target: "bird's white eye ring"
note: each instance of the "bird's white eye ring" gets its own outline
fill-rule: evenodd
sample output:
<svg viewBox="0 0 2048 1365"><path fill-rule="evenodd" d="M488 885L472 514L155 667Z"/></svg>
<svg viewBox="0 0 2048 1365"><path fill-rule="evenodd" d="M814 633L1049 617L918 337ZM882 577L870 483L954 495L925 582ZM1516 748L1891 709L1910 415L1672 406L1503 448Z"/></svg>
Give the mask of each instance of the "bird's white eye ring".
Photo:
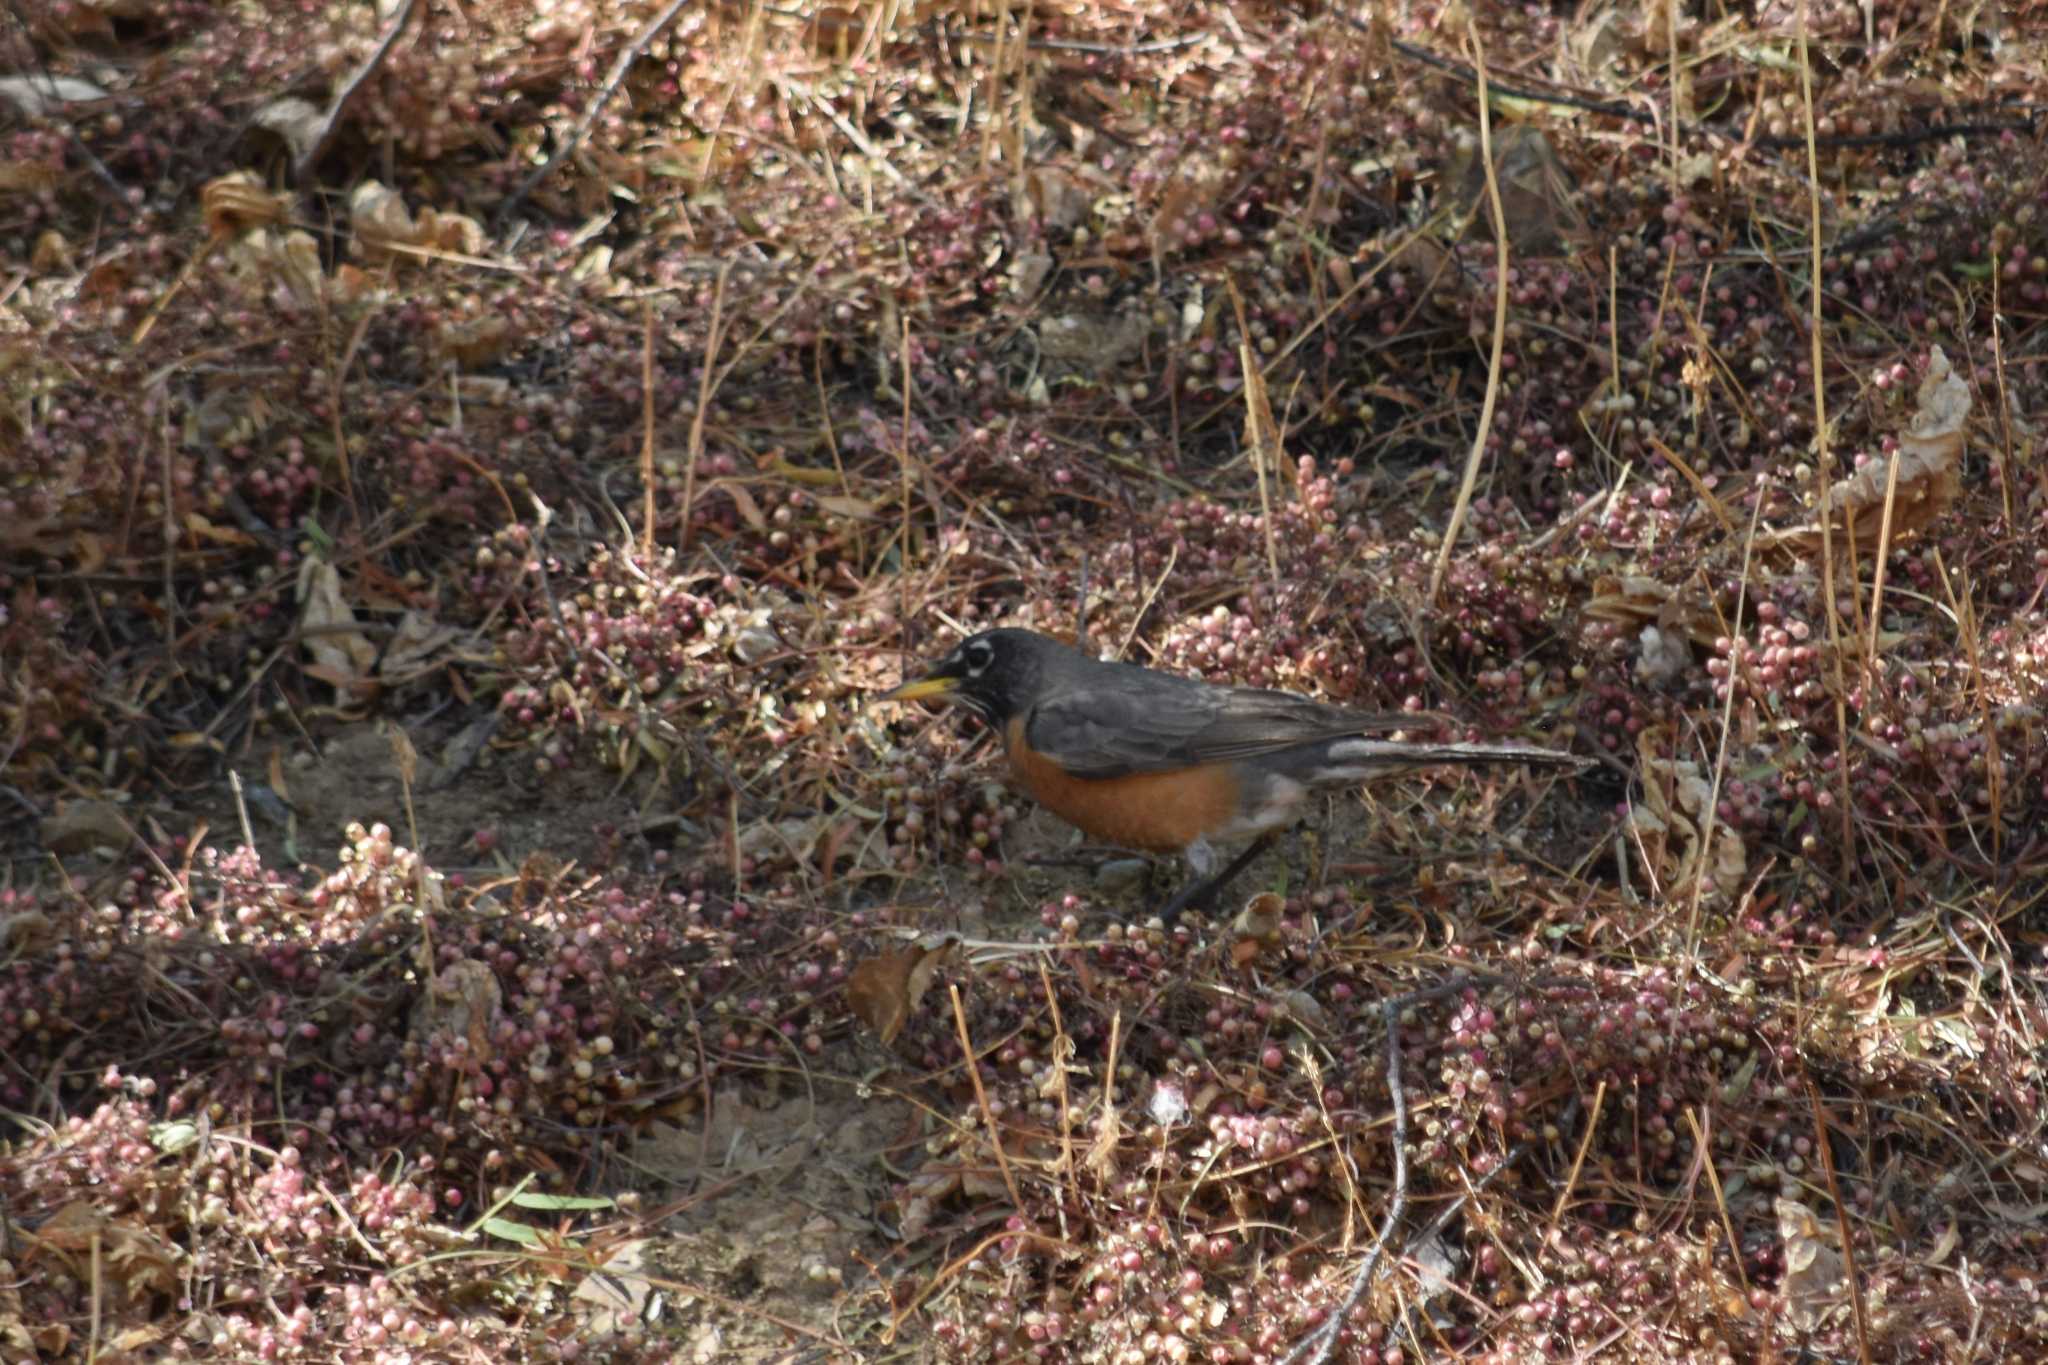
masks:
<svg viewBox="0 0 2048 1365"><path fill-rule="evenodd" d="M994 648L986 640L971 640L962 646L961 654L969 676L979 676L992 664L994 657Z"/></svg>

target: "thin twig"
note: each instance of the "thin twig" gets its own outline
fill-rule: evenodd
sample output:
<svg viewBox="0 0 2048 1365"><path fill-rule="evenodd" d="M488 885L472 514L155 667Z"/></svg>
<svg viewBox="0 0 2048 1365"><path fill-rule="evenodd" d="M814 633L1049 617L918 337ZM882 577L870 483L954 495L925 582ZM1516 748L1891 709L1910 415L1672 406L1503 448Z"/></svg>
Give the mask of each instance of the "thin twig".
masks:
<svg viewBox="0 0 2048 1365"><path fill-rule="evenodd" d="M303 184L331 143L348 104L366 82L382 65L419 7L419 0L405 0L403 8L392 18L376 47L336 91L322 119L318 132L294 163L293 174L295 182Z"/></svg>
<svg viewBox="0 0 2048 1365"><path fill-rule="evenodd" d="M1434 603L1440 591L1451 555L1471 501L1498 399L1507 315L1509 256L1509 242L1491 140L1490 104L1483 51L1475 23L1468 17L1468 33L1479 83L1479 151L1484 170L1487 197L1494 228L1496 260L1495 304L1487 382L1480 414L1461 484L1431 574L1427 597Z"/></svg>
<svg viewBox="0 0 2048 1365"><path fill-rule="evenodd" d="M1806 39L1810 18L1808 0L1800 0L1796 25L1796 50L1801 79L1802 107L1807 153L1811 270L1808 322L1819 488L1832 487L1833 450L1827 417L1822 322L1823 272L1820 185L1810 56ZM1832 515L1821 516L1823 596L1829 635L1837 745L1844 760L1837 764L1841 834L1840 875L1845 886L1852 881L1855 862L1855 833L1850 775L1845 659L1837 591ZM1735 681L1731 670L1729 682L1732 694Z"/></svg>
<svg viewBox="0 0 2048 1365"><path fill-rule="evenodd" d="M1830 1197L1834 1204L1838 1231L1856 1332L1860 1365L1871 1365L1872 1359L1868 1313L1858 1269L1854 1240L1832 1158L1831 1143L1818 1089L1809 1081L1806 1085L1815 1131L1815 1141Z"/></svg>
<svg viewBox="0 0 2048 1365"><path fill-rule="evenodd" d="M1382 1002L1381 1012L1386 1035L1386 1074L1392 1110L1391 1144L1393 1153L1394 1183L1380 1230L1342 1300L1333 1307L1328 1317L1283 1358L1287 1365L1308 1361L1315 1365L1328 1365L1344 1321L1366 1296L1394 1232L1405 1215L1409 1178L1406 1148L1408 1133L1408 1111L1401 1073L1399 1013L1408 997L1393 997Z"/></svg>
<svg viewBox="0 0 2048 1365"><path fill-rule="evenodd" d="M494 230L500 230L533 190L558 164L577 150L599 114L612 97L630 65L677 16L691 0L671 0L639 34L621 50L605 82L587 107L568 137L545 162L526 177L499 208L493 222Z"/></svg>

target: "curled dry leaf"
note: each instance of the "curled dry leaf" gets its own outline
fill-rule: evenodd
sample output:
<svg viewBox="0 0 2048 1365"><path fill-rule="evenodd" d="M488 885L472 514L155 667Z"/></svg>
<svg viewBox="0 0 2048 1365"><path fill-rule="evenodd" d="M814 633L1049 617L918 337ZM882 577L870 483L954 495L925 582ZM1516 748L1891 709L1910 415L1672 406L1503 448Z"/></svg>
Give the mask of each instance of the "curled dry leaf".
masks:
<svg viewBox="0 0 2048 1365"><path fill-rule="evenodd" d="M494 972L484 963L475 959L460 959L442 968L415 1003L409 1021L408 1038L422 1044L436 1034L465 1040L471 1057L485 1063L495 1055L492 1038L502 1007L502 988Z"/></svg>
<svg viewBox="0 0 2048 1365"><path fill-rule="evenodd" d="M1639 743L1639 768L1643 790L1641 799L1631 805L1628 822L1633 844L1640 852L1648 872L1663 886L1688 890L1695 878L1704 878L1713 902L1723 904L1739 896L1746 873L1746 850L1738 833L1722 822L1711 810L1712 785L1708 774L1695 762L1664 757L1673 737L1668 727L1646 728Z"/></svg>
<svg viewBox="0 0 2048 1365"><path fill-rule="evenodd" d="M504 318L488 315L440 325L433 334L436 351L461 370L477 370L496 363L509 349L513 340L512 328Z"/></svg>
<svg viewBox="0 0 2048 1365"><path fill-rule="evenodd" d="M881 954L857 964L848 976L847 997L852 1012L875 1031L885 1045L893 1043L944 965L950 961L961 942L957 935L949 933L927 938Z"/></svg>
<svg viewBox="0 0 2048 1365"><path fill-rule="evenodd" d="M1616 624L1632 629L1654 626L1665 636L1679 635L1705 648L1726 632L1722 618L1698 577L1675 588L1645 575L1612 575L1595 579L1592 594L1580 608L1583 619Z"/></svg>
<svg viewBox="0 0 2048 1365"><path fill-rule="evenodd" d="M1859 556L1874 555L1883 530L1887 501L1891 502L1890 543L1894 545L1922 531L1950 507L1960 489L1959 468L1971 406L1969 386L1953 370L1942 348L1935 347L1916 395L1916 409L1891 459L1875 459L1826 490L1816 522L1760 538L1760 542L1811 551L1823 546L1822 520L1827 521L1838 546L1852 538Z"/></svg>
<svg viewBox="0 0 2048 1365"><path fill-rule="evenodd" d="M44 847L61 856L79 853L94 849L126 849L136 840L132 828L115 803L96 799L79 799L69 803L41 822L40 835Z"/></svg>
<svg viewBox="0 0 2048 1365"><path fill-rule="evenodd" d="M30 257L31 270L38 275L44 276L70 273L75 269L71 247L62 233L49 228L37 236Z"/></svg>
<svg viewBox="0 0 2048 1365"><path fill-rule="evenodd" d="M1268 892L1252 896L1230 925L1230 956L1234 965L1243 967L1277 944L1280 938L1280 918L1285 902L1281 896Z"/></svg>
<svg viewBox="0 0 2048 1365"><path fill-rule="evenodd" d="M266 285L282 286L300 304L311 304L320 297L324 279L317 242L307 232L296 230L281 234L261 227L246 232L227 249L226 258L229 268L244 278Z"/></svg>
<svg viewBox="0 0 2048 1365"><path fill-rule="evenodd" d="M328 116L325 110L305 99L295 96L281 96L268 102L259 109L252 120L254 126L275 134L284 141L294 162L301 161L317 147L328 126Z"/></svg>
<svg viewBox="0 0 2048 1365"><path fill-rule="evenodd" d="M343 595L338 570L330 563L310 556L304 562L299 583L299 597L302 604L300 631L306 652L314 661L307 671L336 687L338 701L345 704L366 694L377 657L376 647L357 629L357 618Z"/></svg>
<svg viewBox="0 0 2048 1365"><path fill-rule="evenodd" d="M364 181L350 194L350 214L357 246L367 260L378 262L440 252L478 254L485 240L480 226L466 215L441 213L429 207L415 215L408 210L401 195L376 181Z"/></svg>
<svg viewBox="0 0 2048 1365"><path fill-rule="evenodd" d="M201 192L202 215L209 234L218 237L238 236L256 229L280 226L289 220L291 208L290 196L269 191L254 174L239 170L206 183Z"/></svg>
<svg viewBox="0 0 2048 1365"><path fill-rule="evenodd" d="M50 1261L46 1272L78 1276L87 1258L97 1255L109 1283L115 1284L132 1297L173 1292L179 1284L179 1256L176 1250L137 1219L110 1217L90 1203L82 1200L67 1204L28 1236L21 1262L24 1270L31 1270L40 1259Z"/></svg>
<svg viewBox="0 0 2048 1365"><path fill-rule="evenodd" d="M1530 123L1499 126L1492 139L1496 179L1508 235L1517 255L1555 251L1566 239L1582 233L1583 225L1571 176L1542 131ZM1457 165L1464 201L1474 209L1473 232L1490 237L1491 215L1477 137L1460 150Z"/></svg>
<svg viewBox="0 0 2048 1365"><path fill-rule="evenodd" d="M455 628L441 623L427 613L409 609L400 617L394 637L378 664L379 676L388 679L405 679L437 667L461 633Z"/></svg>
<svg viewBox="0 0 2048 1365"><path fill-rule="evenodd" d="M1818 1327L1829 1311L1842 1305L1847 1287L1842 1256L1812 1210L1799 1201L1781 1197L1774 1202L1783 1249L1785 1272L1780 1286L1785 1300L1785 1322L1803 1334Z"/></svg>

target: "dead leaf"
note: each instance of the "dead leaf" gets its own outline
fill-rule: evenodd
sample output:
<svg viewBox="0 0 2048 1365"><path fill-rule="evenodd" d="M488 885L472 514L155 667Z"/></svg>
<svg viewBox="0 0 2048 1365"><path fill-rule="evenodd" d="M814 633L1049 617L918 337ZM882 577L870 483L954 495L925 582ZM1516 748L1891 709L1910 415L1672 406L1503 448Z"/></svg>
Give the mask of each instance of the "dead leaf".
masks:
<svg viewBox="0 0 2048 1365"><path fill-rule="evenodd" d="M61 232L50 228L37 235L30 257L30 267L35 274L43 276L72 273L74 266L70 245Z"/></svg>
<svg viewBox="0 0 2048 1365"><path fill-rule="evenodd" d="M1268 892L1252 896L1232 922L1230 928L1231 945L1230 954L1233 964L1241 968L1280 942L1281 915L1285 902L1279 895Z"/></svg>
<svg viewBox="0 0 2048 1365"><path fill-rule="evenodd" d="M1571 176L1541 130L1530 123L1498 125L1491 142L1495 173L1507 234L1517 256L1552 253L1567 239L1580 235L1584 222L1576 206L1576 190ZM1461 149L1458 168L1464 203L1474 209L1472 232L1491 237L1491 212L1477 138Z"/></svg>
<svg viewBox="0 0 2048 1365"><path fill-rule="evenodd" d="M288 195L270 192L254 174L239 170L209 182L201 190L202 216L209 233L218 237L239 236L252 230L281 226L290 220L291 200Z"/></svg>
<svg viewBox="0 0 2048 1365"><path fill-rule="evenodd" d="M408 1039L423 1044L435 1034L465 1039L471 1058L484 1063L496 1054L491 1041L502 1007L502 988L493 970L477 959L460 959L441 969L415 1003L409 1020Z"/></svg>
<svg viewBox="0 0 2048 1365"><path fill-rule="evenodd" d="M364 698L374 687L367 682L376 663L377 650L357 628L357 618L343 595L338 570L328 561L309 556L303 563L297 592L302 605L300 632L306 652L321 671L317 674L337 687L337 701L344 704Z"/></svg>
<svg viewBox="0 0 2048 1365"><path fill-rule="evenodd" d="M300 162L317 147L328 126L328 118L324 109L298 96L280 96L269 101L259 108L252 120L253 125L275 134L284 141L293 161Z"/></svg>
<svg viewBox="0 0 2048 1365"><path fill-rule="evenodd" d="M1916 391L1916 408L1890 459L1873 459L1826 491L1814 522L1759 538L1759 544L1813 551L1825 543L1821 525L1825 520L1838 547L1845 547L1852 536L1859 557L1874 555L1883 532L1886 504L1890 502L1889 544L1894 545L1923 531L1949 508L1960 490L1960 463L1971 406L1970 389L1939 346L1932 349L1927 372Z"/></svg>
<svg viewBox="0 0 2048 1365"><path fill-rule="evenodd" d="M583 1278L571 1295L571 1299L593 1306L591 1325L598 1332L611 1333L640 1329L655 1287L648 1277L650 1239L637 1238L611 1246L600 1268Z"/></svg>
<svg viewBox="0 0 2048 1365"><path fill-rule="evenodd" d="M108 800L73 800L55 814L43 820L39 829L43 846L60 855L70 855L96 848L123 849L130 845L134 837L129 824L117 806Z"/></svg>
<svg viewBox="0 0 2048 1365"><path fill-rule="evenodd" d="M110 98L108 92L87 81L73 77L36 74L27 76L0 77L0 100L11 104L26 118L39 118L52 113L65 104L96 102Z"/></svg>
<svg viewBox="0 0 2048 1365"><path fill-rule="evenodd" d="M856 965L848 976L847 994L850 1010L877 1033L884 1044L893 1044L943 966L949 962L960 942L958 935L948 933L879 954Z"/></svg>
<svg viewBox="0 0 2048 1365"><path fill-rule="evenodd" d="M1846 1287L1842 1258L1813 1212L1801 1202L1780 1196L1775 1203L1786 1268L1780 1287L1785 1301L1786 1321L1801 1333L1815 1331L1829 1312L1843 1304Z"/></svg>
<svg viewBox="0 0 2048 1365"><path fill-rule="evenodd" d="M260 544L255 538L235 527L216 525L200 513L194 512L186 514L185 528L196 540L237 548L255 548Z"/></svg>
<svg viewBox="0 0 2048 1365"><path fill-rule="evenodd" d="M503 317L484 316L457 322L444 323L435 330L434 342L437 352L461 370L476 370L494 364L506 354L515 339L511 326Z"/></svg>
<svg viewBox="0 0 2048 1365"><path fill-rule="evenodd" d="M54 946L56 937L54 927L48 917L39 911L24 911L0 918L0 953L6 960L39 954Z"/></svg>
<svg viewBox="0 0 2048 1365"><path fill-rule="evenodd" d="M378 676L389 679L412 677L436 667L439 657L462 633L455 628L441 624L424 612L408 610L401 615L392 642L384 651L378 665Z"/></svg>
<svg viewBox="0 0 2048 1365"><path fill-rule="evenodd" d="M1614 575L1595 578L1591 597L1580 608L1583 619L1618 624L1631 629L1654 625L1667 637L1676 632L1700 647L1710 647L1726 632L1722 616L1697 575L1692 581L1675 587L1643 575Z"/></svg>
<svg viewBox="0 0 2048 1365"><path fill-rule="evenodd" d="M1665 757L1675 738L1667 725L1645 729L1638 745L1642 798L1630 805L1629 824L1633 844L1644 859L1645 868L1660 886L1689 891L1695 879L1705 878L1710 902L1724 904L1740 895L1747 869L1745 848L1739 834L1710 809L1713 784L1697 762Z"/></svg>

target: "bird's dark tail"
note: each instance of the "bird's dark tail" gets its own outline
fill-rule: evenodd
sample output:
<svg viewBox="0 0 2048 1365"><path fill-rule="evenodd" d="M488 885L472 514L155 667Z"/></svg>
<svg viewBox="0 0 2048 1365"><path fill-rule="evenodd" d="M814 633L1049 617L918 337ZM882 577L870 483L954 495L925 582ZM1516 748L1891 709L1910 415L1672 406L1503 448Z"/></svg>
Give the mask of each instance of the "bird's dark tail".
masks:
<svg viewBox="0 0 2048 1365"><path fill-rule="evenodd" d="M1474 766L1524 763L1552 767L1584 768L1593 761L1570 753L1529 744L1395 741L1364 738L1346 738L1327 742L1311 761L1290 764L1289 776L1320 786L1360 783L1407 771L1434 766Z"/></svg>

